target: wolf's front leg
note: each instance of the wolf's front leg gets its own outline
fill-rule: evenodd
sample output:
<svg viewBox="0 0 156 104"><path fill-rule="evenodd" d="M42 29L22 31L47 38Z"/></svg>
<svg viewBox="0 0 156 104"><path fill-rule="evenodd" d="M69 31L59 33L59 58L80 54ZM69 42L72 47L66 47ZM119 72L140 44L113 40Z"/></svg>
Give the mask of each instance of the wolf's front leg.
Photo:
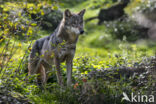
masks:
<svg viewBox="0 0 156 104"><path fill-rule="evenodd" d="M60 62L58 58L56 56L55 58L55 64L56 70L57 80L59 84L59 85L63 86L62 77L61 73Z"/></svg>
<svg viewBox="0 0 156 104"><path fill-rule="evenodd" d="M72 59L68 59L66 62L67 68L67 86L70 86L72 81L71 79L72 77Z"/></svg>

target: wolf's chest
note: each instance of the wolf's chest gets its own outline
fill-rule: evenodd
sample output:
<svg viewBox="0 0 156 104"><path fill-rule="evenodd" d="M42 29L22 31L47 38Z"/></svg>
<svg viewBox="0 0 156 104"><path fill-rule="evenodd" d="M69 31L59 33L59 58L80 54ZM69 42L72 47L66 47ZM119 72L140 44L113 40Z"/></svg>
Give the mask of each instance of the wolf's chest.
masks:
<svg viewBox="0 0 156 104"><path fill-rule="evenodd" d="M75 54L75 47L76 49L75 45L68 45L65 47L60 48L62 49L58 49L58 53L59 59L61 62L65 61L65 59L69 56L71 56Z"/></svg>
<svg viewBox="0 0 156 104"><path fill-rule="evenodd" d="M58 49L58 55L59 59L61 62L65 61L66 57L69 55L70 51L68 48L60 48L62 49Z"/></svg>

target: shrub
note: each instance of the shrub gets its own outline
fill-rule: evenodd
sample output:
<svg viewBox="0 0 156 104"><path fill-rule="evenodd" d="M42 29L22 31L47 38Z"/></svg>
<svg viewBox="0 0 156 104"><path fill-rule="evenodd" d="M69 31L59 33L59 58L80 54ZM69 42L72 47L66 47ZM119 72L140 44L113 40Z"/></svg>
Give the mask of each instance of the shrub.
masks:
<svg viewBox="0 0 156 104"><path fill-rule="evenodd" d="M108 27L108 31L106 32L108 32L112 35L113 39L118 39L122 40L125 36L127 40L128 41L133 42L140 39L146 38L147 37L146 35L148 34L141 34L143 33L139 31L136 27L140 27L136 24L136 22L128 18L124 18L126 19L120 20L121 19L113 21L108 23L108 21L106 25Z"/></svg>

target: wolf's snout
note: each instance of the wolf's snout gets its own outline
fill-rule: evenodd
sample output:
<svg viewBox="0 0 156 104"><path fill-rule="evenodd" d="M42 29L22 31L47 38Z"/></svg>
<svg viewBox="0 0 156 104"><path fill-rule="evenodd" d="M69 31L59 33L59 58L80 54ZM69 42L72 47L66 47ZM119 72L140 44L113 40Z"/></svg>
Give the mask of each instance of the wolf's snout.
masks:
<svg viewBox="0 0 156 104"><path fill-rule="evenodd" d="M80 34L83 34L84 32L84 30L82 30L81 29Z"/></svg>

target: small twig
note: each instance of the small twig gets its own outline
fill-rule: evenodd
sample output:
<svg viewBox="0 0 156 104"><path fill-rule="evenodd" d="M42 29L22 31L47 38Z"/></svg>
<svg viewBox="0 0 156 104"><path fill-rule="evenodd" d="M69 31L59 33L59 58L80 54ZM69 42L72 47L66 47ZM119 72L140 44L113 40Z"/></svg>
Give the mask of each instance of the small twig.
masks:
<svg viewBox="0 0 156 104"><path fill-rule="evenodd" d="M25 57L27 53L29 48L30 48L31 45L33 40L31 40L31 42L28 47L26 51L25 52L24 56L23 56L21 61L17 69L17 70L20 74L19 69L21 66Z"/></svg>
<svg viewBox="0 0 156 104"><path fill-rule="evenodd" d="M2 59L2 64L0 72L0 74L3 68L3 65L5 61L4 60L5 56L3 55L6 54L8 47L8 46L10 42L10 37L7 43L3 49L3 50L0 57L3 56Z"/></svg>
<svg viewBox="0 0 156 104"><path fill-rule="evenodd" d="M10 42L10 37L7 43L4 47L0 55L0 58L3 54L3 53Z"/></svg>
<svg viewBox="0 0 156 104"><path fill-rule="evenodd" d="M14 54L13 54L13 50L15 45L15 40L14 43L12 47L11 52L9 59L8 61L7 59L7 62L4 67L4 70L3 68L0 72L0 74L2 70L5 71L7 68L8 64L10 61L10 60ZM1 77L3 77L4 73L2 73ZM15 49L15 52L14 53L17 51Z"/></svg>

